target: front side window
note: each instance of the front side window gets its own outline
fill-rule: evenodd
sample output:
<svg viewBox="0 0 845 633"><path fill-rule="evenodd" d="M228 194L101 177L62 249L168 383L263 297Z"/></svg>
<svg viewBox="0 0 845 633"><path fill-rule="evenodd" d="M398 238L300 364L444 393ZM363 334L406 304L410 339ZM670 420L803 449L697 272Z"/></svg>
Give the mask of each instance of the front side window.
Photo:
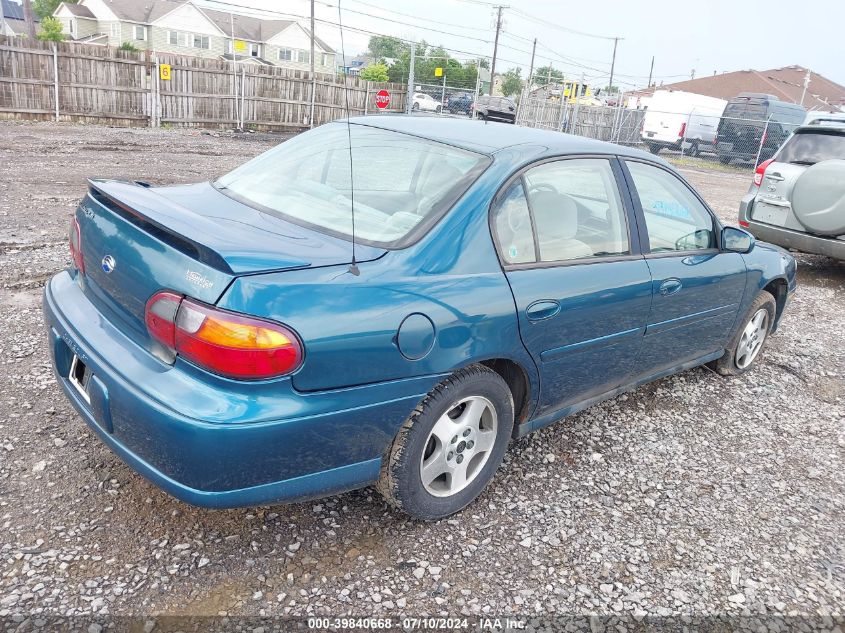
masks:
<svg viewBox="0 0 845 633"><path fill-rule="evenodd" d="M352 141L351 161L346 124L333 123L300 135L257 157L218 180L215 185L220 191L247 204L321 231L347 238L352 234L352 206L354 197L355 235L360 242L386 246L397 245L420 224L436 220L454 204L490 162L487 156L405 134L359 125L352 125L349 131Z"/></svg>
<svg viewBox="0 0 845 633"><path fill-rule="evenodd" d="M713 219L706 208L677 176L661 168L638 162L627 162L645 218L651 253L692 251L716 248L716 234Z"/></svg>
<svg viewBox="0 0 845 633"><path fill-rule="evenodd" d="M278 49L278 59L282 61L291 61L293 57L292 50L288 49Z"/></svg>
<svg viewBox="0 0 845 633"><path fill-rule="evenodd" d="M145 41L146 39L146 26L136 25L134 28L134 40Z"/></svg>
<svg viewBox="0 0 845 633"><path fill-rule="evenodd" d="M619 256L629 254L627 223L610 161L605 159L573 159L550 162L528 170L524 176L528 200L532 213L538 241L540 260L546 262L564 261L595 257Z"/></svg>

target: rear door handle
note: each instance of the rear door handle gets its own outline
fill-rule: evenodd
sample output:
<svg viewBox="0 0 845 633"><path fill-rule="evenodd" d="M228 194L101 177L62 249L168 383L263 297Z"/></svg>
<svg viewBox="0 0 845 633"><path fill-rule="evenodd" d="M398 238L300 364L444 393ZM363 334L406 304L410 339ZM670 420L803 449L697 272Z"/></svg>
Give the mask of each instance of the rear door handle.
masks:
<svg viewBox="0 0 845 633"><path fill-rule="evenodd" d="M528 305L525 311L528 320L533 322L543 320L554 317L560 312L561 308L560 303L555 300L537 300Z"/></svg>
<svg viewBox="0 0 845 633"><path fill-rule="evenodd" d="M662 282L659 288L660 294L666 296L672 295L680 291L683 287L682 283L679 279L675 278L671 278Z"/></svg>
<svg viewBox="0 0 845 633"><path fill-rule="evenodd" d="M765 177L770 180L777 181L782 181L785 179L780 173L774 172L774 173L765 175L767 176Z"/></svg>

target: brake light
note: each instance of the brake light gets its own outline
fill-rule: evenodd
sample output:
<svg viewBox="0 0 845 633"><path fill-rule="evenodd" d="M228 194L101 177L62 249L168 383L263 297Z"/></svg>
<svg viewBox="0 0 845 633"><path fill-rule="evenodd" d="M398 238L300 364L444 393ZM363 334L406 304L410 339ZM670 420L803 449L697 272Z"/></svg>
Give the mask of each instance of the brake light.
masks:
<svg viewBox="0 0 845 633"><path fill-rule="evenodd" d="M302 347L296 335L281 324L219 309L168 291L162 291L151 297L146 306L145 319L150 335L172 352L210 371L227 377L241 379L261 379L281 376L292 372L300 366L302 361Z"/></svg>
<svg viewBox="0 0 845 633"><path fill-rule="evenodd" d="M83 255L82 255L81 232L79 224L75 214L71 220L71 225L69 235L69 247L72 260L75 267L83 274L85 273Z"/></svg>
<svg viewBox="0 0 845 633"><path fill-rule="evenodd" d="M679 137L684 138L685 136L686 126L686 122L683 122L680 128L679 135Z"/></svg>
<svg viewBox="0 0 845 633"><path fill-rule="evenodd" d="M749 222L748 222L744 220L739 220L739 225L744 228L749 228L750 226Z"/></svg>
<svg viewBox="0 0 845 633"><path fill-rule="evenodd" d="M757 167L754 174L753 179L754 185L760 186L766 170L771 163L775 160L772 158L760 163Z"/></svg>

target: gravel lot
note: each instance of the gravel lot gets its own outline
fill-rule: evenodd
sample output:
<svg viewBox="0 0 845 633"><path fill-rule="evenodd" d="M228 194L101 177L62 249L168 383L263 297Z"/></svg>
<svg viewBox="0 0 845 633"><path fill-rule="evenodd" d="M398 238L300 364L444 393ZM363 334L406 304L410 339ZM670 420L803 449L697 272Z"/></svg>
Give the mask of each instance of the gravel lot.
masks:
<svg viewBox="0 0 845 633"><path fill-rule="evenodd" d="M452 519L430 524L413 522L393 511L370 489L303 504L224 511L196 509L169 497L123 465L86 427L61 395L50 370L39 303L45 279L69 263L66 237L69 217L90 177L138 178L157 183L191 182L215 177L278 142L280 137L177 130L133 130L45 124L0 123L0 319L3 328L0 394L0 622L25 630L50 615L384 615L579 615L814 616L821 627L842 624L845 611L845 352L841 333L845 308L845 265L826 258L799 255L799 293L756 371L728 380L701 367L602 404L514 443L492 486L474 505ZM684 170L720 215L731 223L751 175ZM783 629L799 622L785 619Z"/></svg>

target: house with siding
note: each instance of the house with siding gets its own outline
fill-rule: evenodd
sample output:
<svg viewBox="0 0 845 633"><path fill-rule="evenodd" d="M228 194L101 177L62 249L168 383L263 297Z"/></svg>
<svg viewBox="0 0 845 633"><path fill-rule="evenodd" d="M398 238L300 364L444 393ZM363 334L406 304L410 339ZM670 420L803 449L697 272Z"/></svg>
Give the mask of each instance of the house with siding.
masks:
<svg viewBox="0 0 845 633"><path fill-rule="evenodd" d="M23 35L27 33L26 25L22 3L20 0L0 0L0 35L10 36ZM37 15L33 14L33 18L36 23L36 32L38 29L37 23L38 19Z"/></svg>
<svg viewBox="0 0 845 633"><path fill-rule="evenodd" d="M200 6L189 0L81 0L76 4L60 3L53 15L62 22L64 32L70 40L118 47L127 42L141 50L188 55L308 70L310 66L311 32L294 20L272 20L215 10ZM331 73L335 71L335 51L322 39L315 37L315 68L316 72Z"/></svg>

